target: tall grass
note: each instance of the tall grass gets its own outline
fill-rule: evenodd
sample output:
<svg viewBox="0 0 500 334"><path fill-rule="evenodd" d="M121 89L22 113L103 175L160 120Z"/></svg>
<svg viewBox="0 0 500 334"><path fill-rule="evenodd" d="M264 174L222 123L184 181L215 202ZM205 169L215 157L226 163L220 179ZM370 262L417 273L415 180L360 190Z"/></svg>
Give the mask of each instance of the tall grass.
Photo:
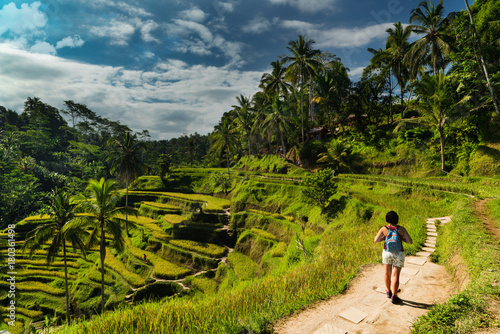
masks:
<svg viewBox="0 0 500 334"><path fill-rule="evenodd" d="M146 255L148 260L153 264L154 268L154 276L158 278L171 279L177 279L183 277L191 273L190 269L178 266L162 258L151 252L137 248L132 245L129 240L126 240L127 249L133 256L139 259L143 259L143 256Z"/></svg>
<svg viewBox="0 0 500 334"><path fill-rule="evenodd" d="M118 274L124 278L128 283L134 287L139 287L145 285L145 279L135 273L128 270L123 263L114 256L109 248L105 251L107 252L105 260L105 265L113 270Z"/></svg>
<svg viewBox="0 0 500 334"><path fill-rule="evenodd" d="M463 290L445 303L437 305L415 323L413 329L413 333L471 333L487 327L498 328L499 324L493 321L488 311L487 302L490 298L498 300L500 293L499 281L500 283L500 251L497 240L486 231L481 221L474 216L472 199L463 199L456 202L451 222L440 228L436 258L453 274L458 287ZM500 219L500 210L496 209L492 213L495 218Z"/></svg>
<svg viewBox="0 0 500 334"><path fill-rule="evenodd" d="M114 333L218 333L263 332L269 323L304 307L314 301L340 293L346 289L350 280L363 265L380 261L380 244L373 244L373 237L384 222L384 213L400 205L405 209L400 208L403 217L410 217L404 222L409 231L424 229L425 218L441 215L446 209L440 210L438 202L443 202L443 199L435 199L435 205L427 205L424 212L420 212L425 205L420 205L421 197L409 194L408 198L398 201L387 198L388 202L361 209L356 206L357 202L353 200L347 205L345 211L327 226L319 245L314 251L315 256L300 259L292 268L283 268L263 278L242 283L232 289L221 290L215 295L209 295L201 299L187 299L171 300L159 303L147 303L101 315L89 322L84 322L70 328L61 329L62 333L98 332L103 334ZM422 243L426 233L416 237ZM423 219L410 219L412 214ZM366 211L370 212L370 218L366 219ZM358 188L358 194L363 194L362 190Z"/></svg>
<svg viewBox="0 0 500 334"><path fill-rule="evenodd" d="M214 244L198 242L191 240L183 240L173 239L169 241L172 245L189 250L194 251L198 253L212 257L222 257L227 251L225 247L219 246Z"/></svg>

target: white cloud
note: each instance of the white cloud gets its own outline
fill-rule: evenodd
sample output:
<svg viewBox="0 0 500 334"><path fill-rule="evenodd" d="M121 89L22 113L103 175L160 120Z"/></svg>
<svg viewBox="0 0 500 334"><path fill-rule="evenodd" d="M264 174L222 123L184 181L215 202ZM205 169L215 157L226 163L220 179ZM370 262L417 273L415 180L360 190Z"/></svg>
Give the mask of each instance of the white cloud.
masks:
<svg viewBox="0 0 500 334"><path fill-rule="evenodd" d="M109 37L111 40L110 44L117 45L127 45L129 39L135 31L135 27L130 23L121 21L116 19L112 19L107 25L91 27L89 31L93 34L99 37Z"/></svg>
<svg viewBox="0 0 500 334"><path fill-rule="evenodd" d="M235 10L236 2L234 1L217 1L214 3L216 10L217 10L219 15L222 15L228 12L230 13L234 11Z"/></svg>
<svg viewBox="0 0 500 334"><path fill-rule="evenodd" d="M25 3L18 9L14 2L4 5L0 11L0 35L9 32L17 36L22 35L31 35L38 36L43 34L42 29L47 23L47 19L44 13L39 10L41 3L37 1L29 5Z"/></svg>
<svg viewBox="0 0 500 334"><path fill-rule="evenodd" d="M30 48L30 52L43 54L56 55L57 52L55 47L48 43L46 42L40 41L36 43Z"/></svg>
<svg viewBox="0 0 500 334"><path fill-rule="evenodd" d="M197 7L192 7L191 9L185 10L180 12L180 17L186 20L191 21L198 22L202 22L206 19L207 14Z"/></svg>
<svg viewBox="0 0 500 334"><path fill-rule="evenodd" d="M152 20L149 20L145 22L138 22L137 26L140 27L141 34L142 38L145 42L159 42L159 40L152 35L151 32L155 30L159 27L159 24Z"/></svg>
<svg viewBox="0 0 500 334"><path fill-rule="evenodd" d="M350 69L349 73L348 71L348 75L353 79L353 78L357 80L362 74L365 67L357 67L353 69Z"/></svg>
<svg viewBox="0 0 500 334"><path fill-rule="evenodd" d="M173 20L174 24L168 24L169 29L169 33L184 37L188 36L192 33L196 34L205 42L211 42L213 39L213 35L208 28L201 24L196 22L177 19Z"/></svg>
<svg viewBox="0 0 500 334"><path fill-rule="evenodd" d="M386 30L391 27L393 27L393 23L386 23L371 25L372 26L349 28L334 28L326 29L321 25L317 25L301 21L286 20L281 22L281 26L288 29L292 29L304 34L309 38L316 40L316 47L338 47L343 48L362 47L374 41L372 40L386 38L387 35Z"/></svg>
<svg viewBox="0 0 500 334"><path fill-rule="evenodd" d="M71 100L85 104L99 115L126 124L136 131L148 129L154 139L178 137L184 133L197 133L204 134L212 131L224 112L228 111L235 102L235 97L241 94L248 96L257 92L262 72L249 71L245 72L212 66L190 65L181 60L171 60L160 63L151 71L128 70L121 67L101 66L68 61L51 55L30 53L5 44L0 44L0 82L0 96L6 97L1 101L4 107L21 112L25 100L29 96L37 96L44 102L58 108L63 108L63 100Z"/></svg>
<svg viewBox="0 0 500 334"><path fill-rule="evenodd" d="M266 18L260 15L259 15L250 20L247 25L243 26L242 30L245 32L250 33L259 34L264 32L270 30L271 26L272 26L270 21Z"/></svg>
<svg viewBox="0 0 500 334"><path fill-rule="evenodd" d="M186 53L191 53L202 56L217 54L221 53L230 59L229 66L239 66L243 64L243 60L240 55L243 44L239 42L228 41L220 35L212 33L209 28L197 22L175 19L172 23L167 25L167 33L173 36L176 36L182 39L182 42L177 43L177 50ZM218 51L214 53L213 48Z"/></svg>
<svg viewBox="0 0 500 334"><path fill-rule="evenodd" d="M314 13L319 11L326 10L332 10L336 9L334 5L339 1L337 0L268 0L271 4L280 5L289 5L295 7L304 12Z"/></svg>
<svg viewBox="0 0 500 334"><path fill-rule="evenodd" d="M65 47L75 48L76 47L81 47L84 43L80 36L76 35L74 36L69 36L64 38L60 41L58 41L55 48L58 49Z"/></svg>

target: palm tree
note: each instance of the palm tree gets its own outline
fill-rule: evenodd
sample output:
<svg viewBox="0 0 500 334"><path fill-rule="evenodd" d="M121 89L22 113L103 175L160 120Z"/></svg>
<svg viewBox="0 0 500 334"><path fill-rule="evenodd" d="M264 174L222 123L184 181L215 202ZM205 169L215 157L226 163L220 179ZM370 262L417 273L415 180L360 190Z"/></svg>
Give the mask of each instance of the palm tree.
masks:
<svg viewBox="0 0 500 334"><path fill-rule="evenodd" d="M280 138L284 156L286 156L286 148L284 139L284 135L290 131L289 126L290 122L288 109L284 108L284 102L280 100L278 96L275 96L271 108L270 112L267 116L262 125L264 131L268 133L273 133Z"/></svg>
<svg viewBox="0 0 500 334"><path fill-rule="evenodd" d="M301 93L300 97L302 130L302 142L304 142L304 137L303 102L303 91L305 83L314 76L316 70L321 67L321 62L316 59L315 57L319 56L321 52L317 49L313 49L312 46L315 42L314 40L307 40L303 35L299 35L298 40L289 42L287 49L293 54L284 58L284 62L291 62L286 72L286 77L290 78L294 84L299 84ZM312 97L308 100L312 101Z"/></svg>
<svg viewBox="0 0 500 334"><path fill-rule="evenodd" d="M128 198L129 186L131 182L137 179L141 171L145 171L148 169L141 159L141 155L147 148L144 142L137 140L137 135L126 132L124 138L110 138L108 141L108 145L112 146L113 150L106 158L107 161L111 160L112 162L110 171L112 175L117 173L120 181L125 182L126 188L125 207L128 208ZM129 235L128 228L129 224L127 215L126 214L125 224L127 236Z"/></svg>
<svg viewBox="0 0 500 334"><path fill-rule="evenodd" d="M213 148L220 154L224 150L226 153L227 167L228 171L228 175L230 178L229 159L230 152L236 148L237 139L237 135L233 128L232 123L228 119L228 117L223 117L219 123L219 124L215 126L215 130L212 134L211 139Z"/></svg>
<svg viewBox="0 0 500 334"><path fill-rule="evenodd" d="M344 144L341 140L334 139L329 143L329 147L327 148L327 152L319 154L317 162L326 164L326 166L331 167L338 172L346 170L352 172L352 169L359 159L360 159L358 153L352 151L351 146Z"/></svg>
<svg viewBox="0 0 500 334"><path fill-rule="evenodd" d="M272 96L277 95L277 96L286 95L290 88L290 84L285 80L285 76L287 69L284 65L286 60L282 59L282 60L273 61L271 64L273 68L272 73L264 73L261 78L261 82L260 86L268 96Z"/></svg>
<svg viewBox="0 0 500 334"><path fill-rule="evenodd" d="M454 40L448 33L448 28L454 14L450 13L447 17L443 17L444 11L443 0L440 0L439 4L435 7L434 2L428 1L429 2L422 1L417 8L411 11L410 19L410 23L417 23L410 26L412 31L417 34L424 34L424 36L412 44L409 54L413 64L425 63L430 56L430 63L432 67L434 75L438 73L439 67L444 67L444 56L447 56L453 48Z"/></svg>
<svg viewBox="0 0 500 334"><path fill-rule="evenodd" d="M135 212L131 209L116 206L121 199L122 194L118 189L116 181L102 178L98 181L91 178L86 188L89 194L89 199L82 195L75 197L77 204L76 209L84 213L84 215L78 217L78 219L89 224L94 226L90 234L87 244L88 247L96 244L99 237L101 270L101 310L103 313L105 304L104 299L104 270L105 272L104 262L106 254L106 234L110 235L112 239L114 248L119 251L123 250L124 242L121 225L124 221L118 215Z"/></svg>
<svg viewBox="0 0 500 334"><path fill-rule="evenodd" d="M32 257L35 251L47 243L50 243L47 253L47 264L53 262L59 251L62 245L63 254L65 281L66 310L67 322L70 323L68 281L66 250L66 242L71 242L73 249L80 249L85 257L86 253L86 248L83 239L88 234L85 230L83 226L76 224L74 210L74 206L68 194L64 192L53 191L50 205L48 209L48 213L51 218L49 222L39 225L33 230L28 233L26 240L23 246L24 249L30 249L30 257Z"/></svg>
<svg viewBox="0 0 500 334"><path fill-rule="evenodd" d="M408 40L411 34L411 28L408 26L404 29L400 21L394 24L394 29L389 27L386 31L389 35L386 41L386 51L391 59L392 71L396 77L400 90L401 112L401 118L403 118L404 106L404 90L406 83L406 78L408 75L408 70L404 65L403 61L410 48L410 44Z"/></svg>
<svg viewBox="0 0 500 334"><path fill-rule="evenodd" d="M374 55L370 60L370 65L364 70L368 72L368 71L379 70L381 75L387 78L387 80L379 83L383 87L387 81L389 92L389 116L388 122L393 123L393 116L392 95L394 87L393 87L391 78L392 76L392 67L393 62L390 54L387 50L368 48L368 51Z"/></svg>
<svg viewBox="0 0 500 334"><path fill-rule="evenodd" d="M241 135L245 134L248 146L248 155L251 155L251 142L252 128L254 121L254 116L252 112L252 106L251 99L247 98L242 95L236 98L239 104L240 105L232 105L236 113L236 117L235 121L240 131Z"/></svg>
<svg viewBox="0 0 500 334"><path fill-rule="evenodd" d="M438 131L440 139L441 159L441 169L445 171L445 158L444 154L445 138L445 125L453 118L456 105L458 104L452 100L450 92L447 88L447 77L442 70L438 75L434 76L425 75L416 87L416 91L420 98L417 108L422 117L411 119L407 119L398 126L396 130L408 123L415 123L434 128Z"/></svg>
<svg viewBox="0 0 500 334"><path fill-rule="evenodd" d="M312 102L314 102L324 106L327 115L328 123L328 128L331 129L332 110L334 105L337 98L334 93L335 87L334 81L332 77L329 72L322 75L317 75L315 78L315 93Z"/></svg>
<svg viewBox="0 0 500 334"><path fill-rule="evenodd" d="M480 63L486 80L488 89L489 89L492 100L496 113L500 114L499 106L498 106L495 95L494 90L491 83L488 71L483 55L481 47L481 42L476 30L472 13L467 0L465 0L465 4L468 12L472 29L473 35L479 56Z"/></svg>

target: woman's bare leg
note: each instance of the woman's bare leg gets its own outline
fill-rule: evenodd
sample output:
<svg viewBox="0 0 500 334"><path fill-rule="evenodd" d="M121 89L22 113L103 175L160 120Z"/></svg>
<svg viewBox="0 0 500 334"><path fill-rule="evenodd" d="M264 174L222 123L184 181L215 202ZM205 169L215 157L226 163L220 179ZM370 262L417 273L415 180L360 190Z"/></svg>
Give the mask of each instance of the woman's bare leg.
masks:
<svg viewBox="0 0 500 334"><path fill-rule="evenodd" d="M391 291L391 277L393 269L393 268L397 268L390 265L385 264L384 267L385 267L384 282L385 280L386 291Z"/></svg>
<svg viewBox="0 0 500 334"><path fill-rule="evenodd" d="M399 288L399 284L400 274L402 267L400 267L392 266L392 279L389 280L390 283L392 283L391 289L392 287L393 296L397 296L397 295Z"/></svg>

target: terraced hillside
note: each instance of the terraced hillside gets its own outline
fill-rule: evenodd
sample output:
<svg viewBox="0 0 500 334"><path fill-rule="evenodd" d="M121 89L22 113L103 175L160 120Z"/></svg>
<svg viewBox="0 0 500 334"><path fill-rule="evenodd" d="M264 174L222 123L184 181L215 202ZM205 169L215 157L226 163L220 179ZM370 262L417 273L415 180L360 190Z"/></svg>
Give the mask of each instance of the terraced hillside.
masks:
<svg viewBox="0 0 500 334"><path fill-rule="evenodd" d="M158 177L141 177L129 193L129 202L134 203L137 215L128 215L127 219L134 225L125 239L126 248L120 254L111 247L111 240L107 240L105 264L105 287L106 309L113 309L126 304L134 304L147 299L155 300L168 297L213 293L226 286L264 276L274 268L279 266L280 259L285 255L289 244L302 230L292 214L279 214L279 204L258 200L258 194L253 199L243 198L228 199L205 194L186 193L173 191L165 192ZM17 269L16 286L18 290L16 328L20 329L33 322L39 327L45 316L59 318L58 322L65 320L64 277L62 255L47 265L45 250L38 250L30 258L28 250L21 250L26 233L38 226L49 221L50 217L45 215L29 217L16 224ZM67 260L71 311L77 318L90 317L99 307L101 274L98 248L90 249L85 257L70 248L69 242ZM255 187L256 191L265 184L274 187L286 187L280 193L285 194L288 187L300 188L298 181L277 182L269 175L264 178L249 171L234 175L232 179L233 190L243 186ZM213 171L185 170L182 174L183 184L201 182L203 187L210 187L206 183ZM0 305L7 306L7 294L3 291L0 295ZM241 183L241 175L246 175L246 183ZM6 274L2 273L2 281L6 280ZM2 254L6 255L7 249L1 249ZM238 212L231 217L231 210Z"/></svg>

